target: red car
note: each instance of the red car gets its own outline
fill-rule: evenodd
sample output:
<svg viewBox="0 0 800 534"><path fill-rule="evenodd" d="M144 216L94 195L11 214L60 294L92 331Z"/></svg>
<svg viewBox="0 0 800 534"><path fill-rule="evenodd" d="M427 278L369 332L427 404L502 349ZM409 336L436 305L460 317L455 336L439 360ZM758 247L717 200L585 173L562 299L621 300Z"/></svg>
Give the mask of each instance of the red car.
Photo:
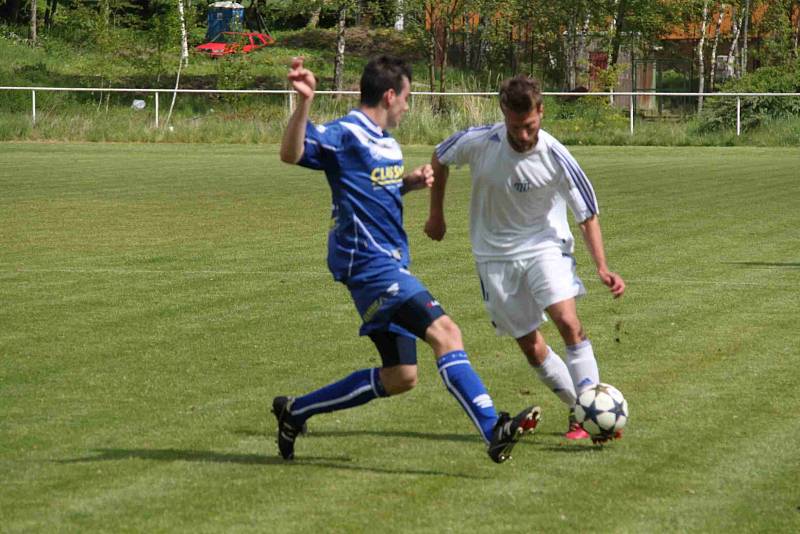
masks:
<svg viewBox="0 0 800 534"><path fill-rule="evenodd" d="M209 42L196 46L195 49L200 52L208 54L212 57L220 57L224 55L243 53L248 53L261 48L272 45L276 40L270 35L265 33L249 32L221 32Z"/></svg>

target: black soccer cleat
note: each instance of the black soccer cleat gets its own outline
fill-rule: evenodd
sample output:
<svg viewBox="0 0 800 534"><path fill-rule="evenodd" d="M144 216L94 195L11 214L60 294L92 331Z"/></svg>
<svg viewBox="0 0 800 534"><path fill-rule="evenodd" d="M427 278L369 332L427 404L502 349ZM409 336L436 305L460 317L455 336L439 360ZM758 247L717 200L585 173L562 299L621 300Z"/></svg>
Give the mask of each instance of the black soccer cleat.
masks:
<svg viewBox="0 0 800 534"><path fill-rule="evenodd" d="M306 432L306 425L298 426L293 423L289 420L290 416L289 410L294 399L286 396L281 396L273 398L272 413L276 416L278 426L277 441L280 454L284 460L291 460L294 456L294 444L298 435Z"/></svg>
<svg viewBox="0 0 800 534"><path fill-rule="evenodd" d="M618 431L606 432L597 435L591 436L592 443L595 445L603 445L613 440L617 440L621 439L623 434L622 430L616 430Z"/></svg>
<svg viewBox="0 0 800 534"><path fill-rule="evenodd" d="M512 450L521 437L526 433L533 433L541 417L541 409L537 406L533 406L525 409L512 419L507 412L501 412L497 422L492 431L492 437L487 451L490 458L497 463L501 463L511 458L510 454Z"/></svg>

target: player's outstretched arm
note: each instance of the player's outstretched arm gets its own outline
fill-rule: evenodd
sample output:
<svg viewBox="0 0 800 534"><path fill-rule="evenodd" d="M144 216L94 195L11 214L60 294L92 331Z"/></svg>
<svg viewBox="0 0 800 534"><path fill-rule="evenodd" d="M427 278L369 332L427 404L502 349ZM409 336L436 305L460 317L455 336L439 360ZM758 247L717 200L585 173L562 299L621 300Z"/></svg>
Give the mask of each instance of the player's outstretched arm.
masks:
<svg viewBox="0 0 800 534"><path fill-rule="evenodd" d="M292 60L290 71L287 76L298 96L297 105L290 118L282 139L280 157L283 162L294 164L301 160L304 152L305 134L311 103L315 94L316 81L312 71L303 67L303 57L297 57Z"/></svg>
<svg viewBox="0 0 800 534"><path fill-rule="evenodd" d="M433 240L440 241L444 238L446 231L446 223L444 213L444 200L447 181L449 174L449 167L442 164L434 153L432 157L431 166L433 173L433 185L431 189L429 217L425 225L424 232Z"/></svg>
<svg viewBox="0 0 800 534"><path fill-rule="evenodd" d="M597 273L604 285L608 286L615 299L622 296L625 290L625 283L621 276L614 272L610 271L607 265L604 249L601 227L597 215L593 216L579 224L584 240L596 266Z"/></svg>
<svg viewBox="0 0 800 534"><path fill-rule="evenodd" d="M409 174L403 177L403 184L401 189L402 195L412 191L431 187L434 179L431 165L427 164L416 168Z"/></svg>

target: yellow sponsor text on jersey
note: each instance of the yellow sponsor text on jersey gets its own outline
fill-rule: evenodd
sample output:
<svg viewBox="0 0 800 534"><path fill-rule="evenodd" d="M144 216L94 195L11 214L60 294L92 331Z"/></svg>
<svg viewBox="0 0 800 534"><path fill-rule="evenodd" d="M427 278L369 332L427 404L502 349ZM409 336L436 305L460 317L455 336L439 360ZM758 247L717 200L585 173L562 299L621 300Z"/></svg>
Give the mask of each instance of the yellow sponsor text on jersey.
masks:
<svg viewBox="0 0 800 534"><path fill-rule="evenodd" d="M391 166L387 166L374 168L371 172L371 180L374 186L384 186L401 183L404 175L404 166L400 165L393 165Z"/></svg>

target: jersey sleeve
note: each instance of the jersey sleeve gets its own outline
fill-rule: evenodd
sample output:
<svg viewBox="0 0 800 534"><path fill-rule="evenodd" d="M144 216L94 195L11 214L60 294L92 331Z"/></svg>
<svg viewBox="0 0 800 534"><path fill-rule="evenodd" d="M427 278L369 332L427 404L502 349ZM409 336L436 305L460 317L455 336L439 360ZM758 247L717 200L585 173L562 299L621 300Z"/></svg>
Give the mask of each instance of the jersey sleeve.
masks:
<svg viewBox="0 0 800 534"><path fill-rule="evenodd" d="M457 132L436 146L435 152L437 158L440 163L446 166L454 165L458 166L470 163L470 155L471 149L474 145L490 128L489 126L471 128Z"/></svg>
<svg viewBox="0 0 800 534"><path fill-rule="evenodd" d="M311 121L307 121L303 155L297 165L316 170L326 170L330 169L337 164L336 154L340 149L342 142L341 136L342 132L340 128L321 125L314 125Z"/></svg>
<svg viewBox="0 0 800 534"><path fill-rule="evenodd" d="M592 185L578 163L565 147L556 141L553 141L550 146L551 153L564 171L564 176L561 191L570 209L578 222L582 222L599 213L599 206Z"/></svg>

